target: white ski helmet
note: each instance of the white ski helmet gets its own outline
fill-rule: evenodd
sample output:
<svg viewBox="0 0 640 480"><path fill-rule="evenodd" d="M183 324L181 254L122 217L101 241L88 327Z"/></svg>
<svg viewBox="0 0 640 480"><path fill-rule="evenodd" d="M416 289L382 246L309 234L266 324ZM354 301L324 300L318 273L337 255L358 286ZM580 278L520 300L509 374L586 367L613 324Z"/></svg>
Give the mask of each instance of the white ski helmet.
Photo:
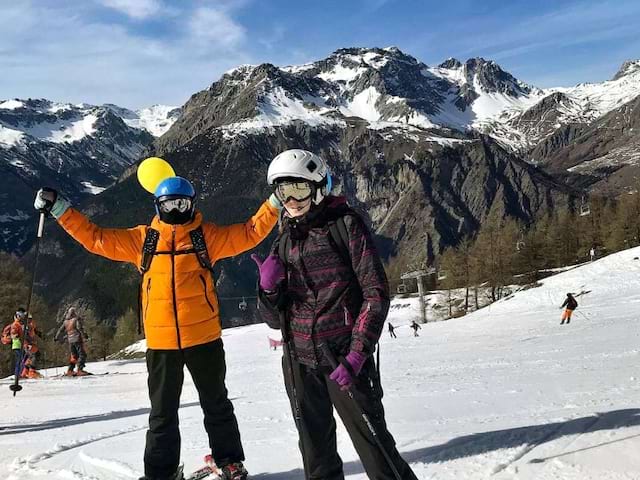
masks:
<svg viewBox="0 0 640 480"><path fill-rule="evenodd" d="M301 178L312 182L316 188L316 193L312 203L319 204L324 197L330 193L332 186L332 179L326 162L319 156L311 152L300 149L291 149L283 152L276 156L269 165L267 176L268 185L274 185L279 179L296 178Z"/></svg>

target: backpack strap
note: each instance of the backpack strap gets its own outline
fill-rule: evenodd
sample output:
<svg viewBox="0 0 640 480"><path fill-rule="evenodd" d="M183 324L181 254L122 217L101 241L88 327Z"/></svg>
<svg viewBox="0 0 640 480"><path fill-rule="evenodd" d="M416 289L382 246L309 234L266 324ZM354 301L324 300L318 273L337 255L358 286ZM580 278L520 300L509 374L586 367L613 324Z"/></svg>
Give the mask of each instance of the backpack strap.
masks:
<svg viewBox="0 0 640 480"><path fill-rule="evenodd" d="M287 263L288 265L289 252L291 248L291 240L289 231L284 230L278 239L278 244L277 248L279 257L283 263L286 269Z"/></svg>
<svg viewBox="0 0 640 480"><path fill-rule="evenodd" d="M213 267L208 253L206 244L201 226L189 232L193 247L192 249L175 252L157 252L157 246L160 234L158 230L148 227L142 249L142 255L139 270L141 274L141 278L139 286L138 305L138 324L137 326L138 334L142 334L142 297L143 279L145 274L149 269L154 256L158 254L184 254L195 253L201 266L210 271L213 276Z"/></svg>
<svg viewBox="0 0 640 480"><path fill-rule="evenodd" d="M159 231L152 228L148 226L142 249L142 255L141 262L139 268L140 273L144 276L144 275L149 269L154 256L156 252L157 245L160 235Z"/></svg>
<svg viewBox="0 0 640 480"><path fill-rule="evenodd" d="M213 266L209 256L203 231L201 225L199 227L189 232L193 246L193 249L199 261L200 265L204 268L208 270L213 274ZM190 251L187 253L191 253Z"/></svg>
<svg viewBox="0 0 640 480"><path fill-rule="evenodd" d="M330 238L344 263L350 267L352 265L349 247L349 238L347 229L343 215L333 220L329 221L328 225Z"/></svg>

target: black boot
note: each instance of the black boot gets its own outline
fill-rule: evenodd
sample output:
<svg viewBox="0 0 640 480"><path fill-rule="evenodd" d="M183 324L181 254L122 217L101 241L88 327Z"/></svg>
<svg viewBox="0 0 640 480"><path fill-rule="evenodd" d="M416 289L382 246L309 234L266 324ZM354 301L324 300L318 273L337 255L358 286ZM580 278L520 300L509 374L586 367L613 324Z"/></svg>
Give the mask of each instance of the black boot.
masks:
<svg viewBox="0 0 640 480"><path fill-rule="evenodd" d="M227 480L247 480L248 476L248 473L244 466L242 462L237 462L226 465L221 468L222 472L222 479Z"/></svg>
<svg viewBox="0 0 640 480"><path fill-rule="evenodd" d="M183 470L183 466L180 466L173 475L168 476L156 477L144 476L139 478L139 480L184 480Z"/></svg>

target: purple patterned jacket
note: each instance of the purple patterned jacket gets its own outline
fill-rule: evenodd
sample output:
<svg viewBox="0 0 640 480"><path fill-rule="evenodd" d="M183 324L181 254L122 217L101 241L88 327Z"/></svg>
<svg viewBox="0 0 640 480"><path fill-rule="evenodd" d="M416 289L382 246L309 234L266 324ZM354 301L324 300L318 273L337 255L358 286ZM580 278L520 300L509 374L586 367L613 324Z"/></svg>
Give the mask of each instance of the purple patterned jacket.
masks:
<svg viewBox="0 0 640 480"><path fill-rule="evenodd" d="M360 216L349 208L344 197L328 196L324 201L299 220L283 216L280 230L289 229L291 246L287 256L286 280L278 291L272 294L259 291L259 309L263 318L271 328L280 329L279 308L284 310L293 342L293 349L299 362L313 367L330 365L322 353L323 343L336 355L344 357L351 349L369 355L374 353L389 307L389 288L385 272L369 231ZM348 234L351 265L347 265L340 255L329 234L328 222L343 215ZM278 239L272 249L272 253L278 254Z"/></svg>

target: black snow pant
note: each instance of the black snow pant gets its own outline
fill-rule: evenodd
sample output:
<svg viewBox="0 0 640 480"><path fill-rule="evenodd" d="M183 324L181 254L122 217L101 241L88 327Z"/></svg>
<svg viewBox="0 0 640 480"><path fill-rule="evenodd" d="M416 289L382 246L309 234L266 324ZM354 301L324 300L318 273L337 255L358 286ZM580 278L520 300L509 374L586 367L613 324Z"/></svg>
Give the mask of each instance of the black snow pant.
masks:
<svg viewBox="0 0 640 480"><path fill-rule="evenodd" d="M148 374L148 388L151 405L144 457L145 476L154 479L169 478L177 469L179 464L181 440L178 426L178 412L184 376L184 365L188 368L198 392L201 407L204 413L204 426L208 436L213 458L218 466L245 460L237 422L225 384L226 367L222 340L218 339L212 342L179 350L158 350L148 349L146 355Z"/></svg>
<svg viewBox="0 0 640 480"><path fill-rule="evenodd" d="M86 352L82 341L78 341L69 344L70 354L70 361L68 370L72 372L77 364L78 370L83 370L85 366L86 360Z"/></svg>
<svg viewBox="0 0 640 480"><path fill-rule="evenodd" d="M297 396L301 411L300 447L304 454L305 480L344 480L343 463L337 451L336 426L333 414L333 407L337 411L351 438L369 479L374 480L397 480L352 400L330 377L330 369L314 369L293 361L293 369ZM403 480L418 480L409 466L402 458L396 448L394 439L387 429L382 402L383 393L373 360L369 359L351 389L354 397L371 421L380 440ZM286 387L295 416L288 359L283 357L283 368Z"/></svg>

